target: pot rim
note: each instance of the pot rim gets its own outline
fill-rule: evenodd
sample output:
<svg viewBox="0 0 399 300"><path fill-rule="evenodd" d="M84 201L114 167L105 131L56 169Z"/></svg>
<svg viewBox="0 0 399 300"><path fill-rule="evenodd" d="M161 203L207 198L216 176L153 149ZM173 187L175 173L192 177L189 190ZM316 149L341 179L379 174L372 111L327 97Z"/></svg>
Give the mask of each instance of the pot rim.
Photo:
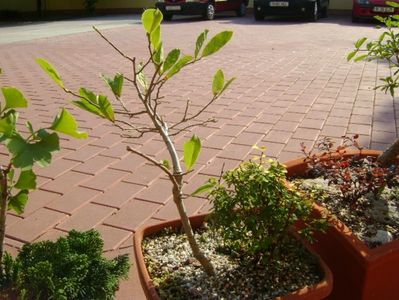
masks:
<svg viewBox="0 0 399 300"><path fill-rule="evenodd" d="M180 218L168 221L164 221L153 225L141 226L135 233L133 237L134 241L134 250L141 283L148 299L155 300L160 300L160 298L146 267L142 250L142 242L143 238L151 234L158 232L167 227L174 227L178 228L182 226ZM307 249L310 252L317 258L320 266L324 273L324 278L318 283L314 285L305 287L290 294L276 298L276 300L289 300L308 299L305 294L312 293L316 293L318 299L322 299L326 297L331 293L333 284L333 276L331 271L327 265L323 260L311 247L308 242L301 239L300 240ZM205 218L210 213L204 213L189 217L190 222L194 228L198 228L203 222ZM310 299L314 299L313 295Z"/></svg>

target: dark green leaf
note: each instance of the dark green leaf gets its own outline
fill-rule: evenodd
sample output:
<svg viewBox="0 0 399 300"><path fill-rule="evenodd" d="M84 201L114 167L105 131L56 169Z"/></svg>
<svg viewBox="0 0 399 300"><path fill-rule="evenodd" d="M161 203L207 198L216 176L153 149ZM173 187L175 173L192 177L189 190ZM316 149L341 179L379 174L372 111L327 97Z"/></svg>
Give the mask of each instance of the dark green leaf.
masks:
<svg viewBox="0 0 399 300"><path fill-rule="evenodd" d="M163 72L165 72L169 70L178 60L180 56L180 49L172 49L168 54L164 62L163 67Z"/></svg>
<svg viewBox="0 0 399 300"><path fill-rule="evenodd" d="M66 134L76 138L87 138L88 134L85 132L78 131L78 125L75 119L69 112L69 111L64 108L63 108L60 113L56 116L50 128L55 131L58 132Z"/></svg>
<svg viewBox="0 0 399 300"><path fill-rule="evenodd" d="M223 71L219 69L215 74L213 80L212 89L214 96L215 96L221 92L224 86L224 75Z"/></svg>
<svg viewBox="0 0 399 300"><path fill-rule="evenodd" d="M188 55L184 55L186 56L181 57L178 61L169 71L165 77L167 79L171 78L173 76L177 73L180 72L181 69L191 61L192 61L193 57Z"/></svg>
<svg viewBox="0 0 399 300"><path fill-rule="evenodd" d="M215 178L210 178L207 182L195 190L191 195L191 196L195 196L209 191L213 189L217 184L217 182Z"/></svg>
<svg viewBox="0 0 399 300"><path fill-rule="evenodd" d="M103 75L103 78L105 81L109 86L114 94L115 95L118 97L120 97L122 93L124 78L122 74L119 73L115 75L113 79L107 77Z"/></svg>
<svg viewBox="0 0 399 300"><path fill-rule="evenodd" d="M21 190L32 190L36 189L36 174L30 169L29 169L21 172L18 180L14 187Z"/></svg>
<svg viewBox="0 0 399 300"><path fill-rule="evenodd" d="M199 156L201 149L201 142L198 136L194 135L193 135L191 139L184 144L184 160L186 167L186 168L189 172L195 164Z"/></svg>
<svg viewBox="0 0 399 300"><path fill-rule="evenodd" d="M157 9L146 9L142 15L142 23L144 28L148 34L152 33L157 27L159 27L163 19L163 16L161 12Z"/></svg>
<svg viewBox="0 0 399 300"><path fill-rule="evenodd" d="M196 45L194 58L197 59L198 56L207 37L209 30L206 29L206 30L199 35L196 42Z"/></svg>
<svg viewBox="0 0 399 300"><path fill-rule="evenodd" d="M33 136L35 133L33 126L30 121L27 121L26 123L26 127L27 127L31 135Z"/></svg>
<svg viewBox="0 0 399 300"><path fill-rule="evenodd" d="M56 83L62 88L64 89L64 84L61 78L61 77L57 71L49 62L44 59L40 58L39 57L36 61L41 67L54 81Z"/></svg>
<svg viewBox="0 0 399 300"><path fill-rule="evenodd" d="M218 51L229 42L232 37L233 33L232 31L223 31L214 36L208 43L205 47L202 53L202 56L205 57L210 55L213 54Z"/></svg>
<svg viewBox="0 0 399 300"><path fill-rule="evenodd" d="M17 114L18 113L14 112L4 116L3 118L0 118L0 136L4 137L5 136L7 137L12 136L13 132L14 134L17 118Z"/></svg>
<svg viewBox="0 0 399 300"><path fill-rule="evenodd" d="M23 95L17 88L11 87L3 87L2 90L3 95L6 103L5 108L5 109L14 108L23 108L28 106L28 102L27 101Z"/></svg>
<svg viewBox="0 0 399 300"><path fill-rule="evenodd" d="M22 214L24 211L24 209L28 200L28 191L24 190L21 190L17 195L10 197L8 204L8 208L9 210L13 210L18 214Z"/></svg>
<svg viewBox="0 0 399 300"><path fill-rule="evenodd" d="M23 139L20 135L16 133L6 141L6 146L12 155L12 160L13 164L16 168L20 168L24 170L31 169L36 162L40 166L44 167L50 164L52 157L52 152L59 151L59 136L55 133L49 133L42 129L38 132L37 136L38 140L32 143L29 143Z"/></svg>

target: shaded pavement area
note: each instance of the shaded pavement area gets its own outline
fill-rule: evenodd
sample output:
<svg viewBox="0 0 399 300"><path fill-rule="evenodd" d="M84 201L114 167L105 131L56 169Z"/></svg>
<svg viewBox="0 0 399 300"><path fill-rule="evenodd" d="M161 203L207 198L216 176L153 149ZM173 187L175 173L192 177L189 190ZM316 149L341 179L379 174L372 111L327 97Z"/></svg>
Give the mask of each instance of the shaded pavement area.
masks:
<svg viewBox="0 0 399 300"><path fill-rule="evenodd" d="M192 53L197 35L207 27L211 35L226 29L234 30L233 41L219 53L189 67L165 86L163 111L166 119L172 121L182 116L188 98L197 107L210 99L212 75L221 67L228 78L234 76L238 78L221 99L206 111L205 117L215 116L218 121L204 128L197 128L176 138L178 149L182 149L183 142L194 133L202 138L203 148L197 168L190 174L185 189L186 194L192 192L210 176L219 176L222 164L227 170L254 155L252 145L266 146L268 156L283 161L300 156L300 142L310 147L322 136L339 137L346 134L359 134L362 145L382 150L398 135L396 118L398 103L389 96L373 89L379 78L388 73L386 66L375 62L347 63L346 57L355 40L363 36L376 37L379 31L371 24L351 24L348 18L332 17L313 23L277 19L256 22L249 16L245 18L221 17L207 23L196 19L182 19L166 23L163 27L164 44L167 50L178 46L185 53ZM35 35L35 26L47 27L47 24L0 27L0 65L4 73L0 78L0 86L10 85L19 87L30 100L30 107L21 113L20 124L30 119L35 126L48 126L59 108L64 106L70 109L91 137L85 140L76 140L63 136L61 143L62 151L56 154L50 167L36 170L39 175L39 189L32 194L24 213L19 216L10 212L7 221L6 249L14 253L23 243L57 238L72 229L83 230L94 228L100 231L105 242L105 255L112 256L118 253L129 253L133 262L132 236L139 226L177 217L177 212L171 199L171 186L161 171L125 150L129 144L161 160L168 158L159 137L152 135L133 140L120 137L118 130L105 121L74 108L70 103L71 97L63 93L42 71L35 62L35 58L42 57L53 63L61 74L67 87L75 90L83 86L98 92L110 94L99 74L112 75L119 71L129 76L131 66L95 33L87 30L90 20L86 20L85 30L75 31L68 22L52 24L56 31L63 27L71 27L70 31ZM137 16L119 22L101 23L103 33L128 54L142 59L146 57L146 39ZM145 299L133 266L129 281L122 283L117 299ZM189 214L210 210L205 198L189 197L185 201ZM135 99L133 88L125 85L125 99ZM6 151L2 148L0 160L7 161Z"/></svg>

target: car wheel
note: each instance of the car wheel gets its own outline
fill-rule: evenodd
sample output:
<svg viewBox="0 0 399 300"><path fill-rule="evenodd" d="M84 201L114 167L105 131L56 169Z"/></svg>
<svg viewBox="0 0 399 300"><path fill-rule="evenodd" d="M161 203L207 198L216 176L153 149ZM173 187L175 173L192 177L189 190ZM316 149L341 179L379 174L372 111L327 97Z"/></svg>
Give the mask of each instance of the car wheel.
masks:
<svg viewBox="0 0 399 300"><path fill-rule="evenodd" d="M321 17L323 18L327 18L328 16L328 8L326 5L326 7L322 9L321 13Z"/></svg>
<svg viewBox="0 0 399 300"><path fill-rule="evenodd" d="M205 20L213 20L215 15L215 8L213 4L212 3L208 3L206 9L206 10L203 16Z"/></svg>
<svg viewBox="0 0 399 300"><path fill-rule="evenodd" d="M167 21L168 21L172 20L173 16L174 15L170 13L166 13L164 14L163 15L163 19Z"/></svg>
<svg viewBox="0 0 399 300"><path fill-rule="evenodd" d="M311 15L310 19L314 22L318 20L319 16L319 5L317 1L316 2L315 0L314 5Z"/></svg>
<svg viewBox="0 0 399 300"><path fill-rule="evenodd" d="M264 14L258 11L254 10L254 17L256 21L259 21L264 20L265 16Z"/></svg>
<svg viewBox="0 0 399 300"><path fill-rule="evenodd" d="M357 17L353 15L352 16L352 23L359 23L360 21L361 20Z"/></svg>
<svg viewBox="0 0 399 300"><path fill-rule="evenodd" d="M245 16L247 9L247 5L246 7L245 3L242 2L239 7L236 11L236 15L239 17Z"/></svg>

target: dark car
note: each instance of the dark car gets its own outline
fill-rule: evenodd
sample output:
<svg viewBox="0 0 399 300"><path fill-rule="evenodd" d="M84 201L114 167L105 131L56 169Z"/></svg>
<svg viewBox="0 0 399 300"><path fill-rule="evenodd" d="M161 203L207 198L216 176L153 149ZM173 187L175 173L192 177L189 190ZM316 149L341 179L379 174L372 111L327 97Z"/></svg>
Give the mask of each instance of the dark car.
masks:
<svg viewBox="0 0 399 300"><path fill-rule="evenodd" d="M165 20L171 20L174 15L202 15L204 19L208 20L212 20L216 13L227 11L235 11L237 16L244 16L246 13L248 2L250 0L157 0L156 6L163 14Z"/></svg>
<svg viewBox="0 0 399 300"><path fill-rule="evenodd" d="M265 16L272 15L285 15L304 16L311 19L312 21L316 21L321 17L326 17L328 12L329 0L264 0L254 0L254 16L256 20L261 20L265 18Z"/></svg>
<svg viewBox="0 0 399 300"><path fill-rule="evenodd" d="M387 0L353 0L352 19L353 22L357 22L363 19L372 19L373 17L378 15L383 16L394 14L399 14L399 10L386 4ZM399 0L391 0L389 1L399 3Z"/></svg>

